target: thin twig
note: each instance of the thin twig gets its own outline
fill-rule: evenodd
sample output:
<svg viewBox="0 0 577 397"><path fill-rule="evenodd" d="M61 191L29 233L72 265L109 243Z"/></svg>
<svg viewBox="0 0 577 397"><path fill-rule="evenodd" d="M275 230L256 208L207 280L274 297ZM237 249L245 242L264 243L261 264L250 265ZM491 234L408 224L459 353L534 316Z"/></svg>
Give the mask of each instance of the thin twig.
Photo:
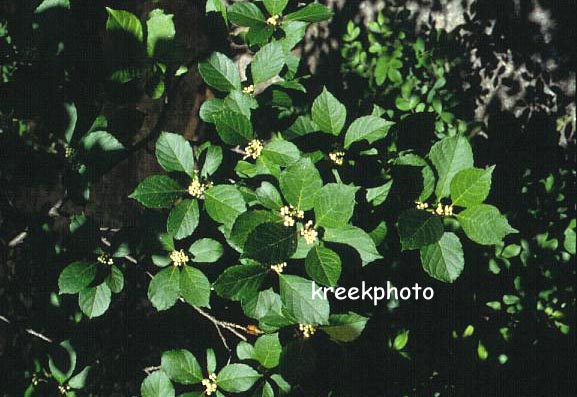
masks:
<svg viewBox="0 0 577 397"><path fill-rule="evenodd" d="M48 343L53 343L52 339L46 336L41 333L30 328L25 328L24 331L28 334L36 337ZM0 315L0 320L8 324L12 324L12 323L9 319L2 315Z"/></svg>
<svg viewBox="0 0 577 397"><path fill-rule="evenodd" d="M20 244L22 244L28 235L28 229L27 227L25 231L23 231L16 236L8 243L8 247L12 248Z"/></svg>

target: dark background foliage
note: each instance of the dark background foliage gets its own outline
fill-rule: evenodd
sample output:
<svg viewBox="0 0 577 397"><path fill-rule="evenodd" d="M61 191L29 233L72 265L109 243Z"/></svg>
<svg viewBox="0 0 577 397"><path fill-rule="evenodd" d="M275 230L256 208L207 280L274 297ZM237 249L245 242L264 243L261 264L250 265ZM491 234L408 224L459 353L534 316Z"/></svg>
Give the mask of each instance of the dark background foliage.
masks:
<svg viewBox="0 0 577 397"><path fill-rule="evenodd" d="M219 338L211 325L183 306L164 313L152 312L145 293L149 281L142 270L126 267L127 288L104 317L75 322L76 301L64 299L54 304L58 273L80 247L73 247L63 256L57 250L70 244L67 216L84 212L99 224L138 233L137 206L126 198L141 178L159 170L153 155L154 135L163 130L179 132L192 141L202 140L206 128L197 116L201 102L211 96L194 67L209 52L229 45L221 20L204 14L204 5L195 0L153 1L73 1L70 15L33 15L39 1L0 1L0 22L6 24L11 43L0 37L2 72L15 65L15 73L0 84L0 238L0 395L19 395L29 381L24 375L33 368L33 359L44 360L47 353L64 360L54 343L47 343L25 331L31 328L56 341L70 338L84 364L96 365L89 388L93 396L137 395L144 368L156 364L162 351L187 345L200 358L206 346L220 346ZM355 310L373 314L362 338L346 347L320 338L314 351L298 351L306 377L294 394L318 396L446 395L577 396L576 370L575 312L567 312L570 333L560 333L534 305L540 292L557 286L558 298L574 309L575 263L559 264L555 253L537 246L527 267L517 259L497 274L488 271L490 253L470 246L463 276L453 285L438 284L418 269L418 260L407 254L402 263L392 261L365 269L362 274L348 274L351 285L367 279L376 286L389 281L409 285L416 282L435 286L435 300L405 303L397 310L369 304ZM359 86L341 76L340 40L350 19L361 22L380 7L403 6L411 11L404 22L406 31L416 35L459 21L457 46L446 50L465 54L466 61L451 83L461 92L461 117L484 125L473 141L479 165L497 164L492 199L532 245L538 235L549 229L549 237L562 236L565 226L559 219L558 208L564 207L574 219L575 203L575 1L422 1L402 2L330 1L337 11L331 22L311 29L301 50L313 73L307 84L313 97L326 85L350 107L351 115L363 112ZM159 3L175 16L176 30L183 43L190 72L168 89L169 96L165 103L148 99L140 88L130 93L106 85L105 6L127 9L143 17ZM81 130L86 130L101 108L115 110L111 125L116 137L129 148L128 154L95 182L89 202L71 199L61 202L68 176L63 158L54 155L56 134L70 122L65 103L76 102ZM523 290L523 310L518 313L495 315L484 303ZM386 346L401 328L410 330L409 361ZM495 351L505 351L510 360L501 366L496 360L481 361L477 357L477 339ZM433 134L428 120L414 119L406 126L407 134L417 131ZM452 338L453 329L460 335L468 324L475 324L475 338ZM225 306L212 308L234 322L239 312ZM515 337L504 344L498 329L510 326ZM567 114L574 119L558 131L557 120ZM552 176L555 181L551 191L540 181ZM87 241L99 237L99 231L88 231ZM63 42L63 52L54 51Z"/></svg>

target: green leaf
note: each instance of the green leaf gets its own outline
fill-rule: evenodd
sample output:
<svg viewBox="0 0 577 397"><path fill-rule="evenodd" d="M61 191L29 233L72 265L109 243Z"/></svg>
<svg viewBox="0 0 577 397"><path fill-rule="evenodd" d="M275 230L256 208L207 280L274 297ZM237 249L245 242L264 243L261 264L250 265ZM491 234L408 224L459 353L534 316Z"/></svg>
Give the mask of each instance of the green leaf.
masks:
<svg viewBox="0 0 577 397"><path fill-rule="evenodd" d="M271 312L281 312L282 303L279 295L274 292L272 288L262 291L248 299L243 299L242 304L242 308L245 314L249 317L259 320Z"/></svg>
<svg viewBox="0 0 577 397"><path fill-rule="evenodd" d="M264 145L262 152L262 156L266 157L271 161L281 166L287 166L294 163L300 159L300 152L297 146L290 142L283 140L274 140Z"/></svg>
<svg viewBox="0 0 577 397"><path fill-rule="evenodd" d="M310 159L306 158L302 158L297 162L289 166L281 173L279 182L281 191L288 202L297 208L304 211L311 209L315 202L317 193L319 192L323 185L321 177L318 171Z"/></svg>
<svg viewBox="0 0 577 397"><path fill-rule="evenodd" d="M324 299L324 296L320 298L317 295L313 300L313 283L310 281L301 277L292 275L279 274L280 288L280 293L281 299L285 307L288 311L299 323L315 325L320 324L326 324L328 320L330 312L330 308L328 300Z"/></svg>
<svg viewBox="0 0 577 397"><path fill-rule="evenodd" d="M276 214L269 211L258 210L256 211L250 211L239 215L234 224L229 239L229 244L239 251L244 252L244 247L249 234L260 224L268 222L278 222L282 219Z"/></svg>
<svg viewBox="0 0 577 397"><path fill-rule="evenodd" d="M263 2L266 9L269 13L272 16L276 15L281 14L283 10L284 10L288 3L288 0L264 0Z"/></svg>
<svg viewBox="0 0 577 397"><path fill-rule="evenodd" d="M253 231L248 234L244 248L244 254L248 257L256 260L266 265L271 264L276 264L286 260L296 251L297 245L297 236L294 228L290 227L286 227L282 224L268 222L257 225Z"/></svg>
<svg viewBox="0 0 577 397"><path fill-rule="evenodd" d="M435 193L438 199L448 196L452 179L461 170L473 167L473 154L468 139L460 135L448 137L434 144L429 152L429 156L438 173L438 180Z"/></svg>
<svg viewBox="0 0 577 397"><path fill-rule="evenodd" d="M214 52L206 60L199 63L198 69L204 81L209 85L217 90L227 92L236 89L240 89L241 84L239 72L237 66L225 55L218 52Z"/></svg>
<svg viewBox="0 0 577 397"><path fill-rule="evenodd" d="M257 109L258 107L258 103L254 97L248 94L242 92L238 90L232 90L225 99L225 105L228 109L241 114L245 116L250 119L252 110Z"/></svg>
<svg viewBox="0 0 577 397"><path fill-rule="evenodd" d="M148 292L148 298L152 304L158 311L167 310L175 304L178 298L180 289L180 273L176 267L172 266L164 269L157 273L152 279L149 285Z"/></svg>
<svg viewBox="0 0 577 397"><path fill-rule="evenodd" d="M247 264L234 266L227 268L218 278L213 285L216 292L221 297L237 301L243 299L254 297L257 293L266 276L267 268L257 264Z"/></svg>
<svg viewBox="0 0 577 397"><path fill-rule="evenodd" d="M113 265L110 268L110 273L106 276L105 281L106 283L113 293L120 293L124 286L124 276L121 270L117 266Z"/></svg>
<svg viewBox="0 0 577 397"><path fill-rule="evenodd" d="M445 232L438 242L425 246L420 249L420 255L423 268L431 277L444 282L451 283L455 281L460 275L464 267L464 256L462 246L458 237L453 233L449 232Z"/></svg>
<svg viewBox="0 0 577 397"><path fill-rule="evenodd" d="M315 281L320 284L335 287L340 277L342 265L339 255L333 251L323 246L315 245L310 250L305 260L305 269L307 274Z"/></svg>
<svg viewBox="0 0 577 397"><path fill-rule="evenodd" d="M236 348L236 353L239 359L242 360L246 360L253 359L254 349L254 347L249 343L244 341L240 341Z"/></svg>
<svg viewBox="0 0 577 397"><path fill-rule="evenodd" d="M253 127L251 121L245 116L239 113L226 109L214 117L218 134L224 143L231 145L243 145L254 137Z"/></svg>
<svg viewBox="0 0 577 397"><path fill-rule="evenodd" d="M89 285L95 279L97 272L97 268L96 264L91 264L84 262L73 262L63 269L58 280L59 294L74 294L78 293Z"/></svg>
<svg viewBox="0 0 577 397"><path fill-rule="evenodd" d="M121 32L128 35L135 40L139 42L143 42L143 29L140 20L133 14L127 11L121 10L117 10L107 7L108 18L106 28L108 32Z"/></svg>
<svg viewBox="0 0 577 397"><path fill-rule="evenodd" d="M83 313L90 318L97 317L105 313L109 306L111 301L111 291L105 282L95 287L89 287L79 292L79 305Z"/></svg>
<svg viewBox="0 0 577 397"><path fill-rule="evenodd" d="M40 14L46 11L51 10L57 8L70 9L70 1L68 0L43 0L42 2L34 11L35 14Z"/></svg>
<svg viewBox="0 0 577 397"><path fill-rule="evenodd" d="M386 200L388 196L394 180L390 180L383 185L376 187L372 188L368 188L366 194L366 200L374 206L377 206L381 204Z"/></svg>
<svg viewBox="0 0 577 397"><path fill-rule="evenodd" d="M309 116L303 116L305 115L297 117L295 121L287 130L283 135L287 139L293 139L302 136L307 135L314 132L319 131L319 127L312 120Z"/></svg>
<svg viewBox="0 0 577 397"><path fill-rule="evenodd" d="M205 178L215 173L221 164L223 159L223 154L221 146L211 145L206 149L206 153L203 166L200 173L201 177Z"/></svg>
<svg viewBox="0 0 577 397"><path fill-rule="evenodd" d="M331 18L333 14L331 10L327 7L321 4L317 3L312 3L294 12L287 15L283 18L286 21L290 21L295 20L307 22L320 22Z"/></svg>
<svg viewBox="0 0 577 397"><path fill-rule="evenodd" d="M383 257L377 251L375 244L370 235L360 228L350 225L343 228L335 229L326 228L324 235L324 241L346 244L352 247L359 253L363 266Z"/></svg>
<svg viewBox="0 0 577 397"><path fill-rule="evenodd" d="M334 314L329 317L329 325L320 328L329 335L331 339L340 342L350 342L358 338L363 331L369 319L368 318L357 314L353 312L349 312L348 314Z"/></svg>
<svg viewBox="0 0 577 397"><path fill-rule="evenodd" d="M575 230L570 227L568 227L564 232L564 241L563 246L566 251L571 255L575 255L576 251L576 235Z"/></svg>
<svg viewBox="0 0 577 397"><path fill-rule="evenodd" d="M457 215L458 220L466 235L473 241L482 245L494 245L499 244L506 235L519 232L510 226L505 216L502 215L496 207L485 204L481 204L476 206L468 208Z"/></svg>
<svg viewBox="0 0 577 397"><path fill-rule="evenodd" d="M160 371L156 371L146 377L141 386L141 393L142 397L175 397L175 391L173 386L170 380L166 374L161 370Z"/></svg>
<svg viewBox="0 0 577 397"><path fill-rule="evenodd" d="M223 252L223 248L220 242L209 238L203 238L196 241L189 247L189 251L193 256L192 262L211 263L215 262L222 256Z"/></svg>
<svg viewBox="0 0 577 397"><path fill-rule="evenodd" d="M187 350L182 349L166 351L162 354L161 363L162 370L167 374L170 379L178 383L187 385L200 383L202 381L203 377L202 369L194 355Z"/></svg>
<svg viewBox="0 0 577 397"><path fill-rule="evenodd" d="M216 117L227 108L224 100L219 98L214 98L204 101L200 108L199 113L200 118L204 121L208 123L216 123Z"/></svg>
<svg viewBox="0 0 577 397"><path fill-rule="evenodd" d="M209 307L211 285L209 281L201 271L191 266L184 265L180 273L180 294L186 302L193 306Z"/></svg>
<svg viewBox="0 0 577 397"><path fill-rule="evenodd" d="M83 137L79 143L91 163L104 162L108 162L118 154L124 150L124 146L111 134L105 131L93 131ZM96 164L102 166L107 164Z"/></svg>
<svg viewBox="0 0 577 397"><path fill-rule="evenodd" d="M217 185L205 191L205 208L210 217L215 221L223 224L232 226L238 216L242 213L246 211L246 205L242 196L242 195L235 186L229 185Z"/></svg>
<svg viewBox="0 0 577 397"><path fill-rule="evenodd" d="M162 132L156 144L156 156L159 163L165 171L178 171L187 173L191 178L194 174L194 160L192 148L187 140L182 135L166 132Z"/></svg>
<svg viewBox="0 0 577 397"><path fill-rule="evenodd" d="M146 207L153 208L167 208L171 207L180 194L185 191L182 186L166 175L155 175L147 178L140 183L135 190L129 197L136 200Z"/></svg>
<svg viewBox="0 0 577 397"><path fill-rule="evenodd" d="M84 388L91 368L90 366L86 366L84 369L77 374L70 378L70 379L67 383L70 388L79 390Z"/></svg>
<svg viewBox="0 0 577 397"><path fill-rule="evenodd" d="M355 203L355 195L358 189L358 187L346 185L339 183L329 183L323 187L317 197L314 205L315 217L317 224L326 228L338 228L346 226L353 214Z"/></svg>
<svg viewBox="0 0 577 397"><path fill-rule="evenodd" d="M257 198L261 204L265 207L269 209L278 211L283 205L282 198L276 187L267 181L263 181L260 187L255 190Z"/></svg>
<svg viewBox="0 0 577 397"><path fill-rule="evenodd" d="M456 206L464 207L468 207L483 203L484 200L488 197L491 186L492 173L495 167L493 166L486 169L470 168L459 171L453 178L451 182L450 189L452 204Z"/></svg>
<svg viewBox="0 0 577 397"><path fill-rule="evenodd" d="M238 393L246 391L252 387L261 377L259 373L249 366L244 364L228 364L217 374L217 383L218 387L227 392Z"/></svg>
<svg viewBox="0 0 577 397"><path fill-rule="evenodd" d="M442 237L444 230L443 223L439 217L425 211L414 209L409 209L400 214L398 221L398 230L403 251L406 250L418 249L424 246L432 244L438 241Z"/></svg>
<svg viewBox="0 0 577 397"><path fill-rule="evenodd" d="M395 338L393 342L393 348L397 351L401 351L407 344L409 340L409 333L411 333L407 330L400 332Z"/></svg>
<svg viewBox="0 0 577 397"><path fill-rule="evenodd" d="M265 82L279 74L285 63L284 53L281 45L277 42L271 42L271 43L264 45L255 55L251 63L251 71L253 80L253 84L257 84Z"/></svg>
<svg viewBox="0 0 577 397"><path fill-rule="evenodd" d="M254 27L258 27L265 23L265 16L256 5L248 2L236 2L228 8L227 12L230 21L234 24L239 26Z"/></svg>
<svg viewBox="0 0 577 397"><path fill-rule="evenodd" d="M370 144L378 140L385 138L389 130L394 123L375 116L363 116L352 122L346 133L344 141L344 147L345 149L349 148L352 143L365 140Z"/></svg>
<svg viewBox="0 0 577 397"><path fill-rule="evenodd" d="M210 12L220 12L223 17L226 23L227 21L228 23L227 12L226 7L222 0L207 0L205 12L208 14Z"/></svg>
<svg viewBox="0 0 577 397"><path fill-rule="evenodd" d="M173 20L173 15L167 14L166 15L162 9L155 9L150 12L147 22L147 50L148 56L158 59L166 55L170 48L168 43L172 42L175 36L176 32Z"/></svg>
<svg viewBox="0 0 577 397"><path fill-rule="evenodd" d="M314 100L312 107L312 119L322 132L328 133L334 135L339 135L345 123L347 112L345 106L341 103L325 88L323 88L323 92Z"/></svg>
<svg viewBox="0 0 577 397"><path fill-rule="evenodd" d="M192 200L184 199L171 210L167 220L167 231L176 239L182 239L191 235L199 224L199 210L197 200Z"/></svg>
<svg viewBox="0 0 577 397"><path fill-rule="evenodd" d="M254 348L253 358L257 360L261 365L268 369L277 367L279 363L282 349L279 339L278 333L273 333L275 334L262 335L255 341Z"/></svg>

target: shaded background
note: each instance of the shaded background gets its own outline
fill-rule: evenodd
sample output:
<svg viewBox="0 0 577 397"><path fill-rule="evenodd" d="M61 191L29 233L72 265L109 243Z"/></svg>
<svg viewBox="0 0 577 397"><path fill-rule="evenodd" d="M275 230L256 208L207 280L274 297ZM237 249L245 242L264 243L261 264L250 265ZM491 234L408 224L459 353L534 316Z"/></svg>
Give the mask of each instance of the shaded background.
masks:
<svg viewBox="0 0 577 397"><path fill-rule="evenodd" d="M139 180L158 170L149 136L157 128L181 133L189 140L202 140L208 128L198 118L199 105L212 95L196 71L196 63L213 50L229 48L225 27L218 17L204 15L204 3L196 0L152 1L73 1L70 14L33 15L39 1L1 1L0 20L7 32L0 40L3 79L0 88L0 238L0 376L0 395L20 395L30 380L26 378L35 358L45 361L46 353L61 357L60 349L24 331L31 328L56 341L71 339L83 364L95 364L88 390L95 396L138 395L145 368L157 364L162 350L185 346L201 357L205 347L221 345L213 326L182 305L161 314L152 309L146 298L147 280L142 270L125 267L126 288L103 317L76 322L76 299L61 299L58 306L50 296L57 291L58 273L75 253L74 248L59 256L54 248L70 245L69 215L85 213L101 226L131 230L140 211L127 197ZM375 309L369 304L354 310L374 315L361 339L349 345L337 345L318 337L315 348L300 352L306 376L293 395L323 396L444 395L576 396L575 312L569 314L570 334L561 334L534 308L537 295L554 285L561 299L574 308L575 263L560 264L549 250L534 254L530 267L513 266L498 275L487 272L488 253L466 246L466 270L455 285L436 283L417 267L419 261L407 255L403 267L393 263L370 267L359 274L344 274L352 285L366 279L380 285L390 280L400 285L425 284L435 286L436 296L432 302L406 302L393 312L383 305ZM575 21L576 1L499 0L423 1L326 1L337 11L332 21L310 29L300 51L313 76L307 84L313 94L326 84L342 100L352 105L359 99L341 74L340 40L350 19L363 24L385 7L401 6L411 11L405 28L421 35L435 27L458 32L458 51L466 61L458 72L463 94L460 117L480 122L484 126L473 140L478 165L497 164L492 199L528 240L548 229L552 236L564 233L556 209L564 206L575 217ZM127 9L143 18L158 5L175 15L177 37L186 44L186 58L191 70L170 87L168 105L139 94L109 91L106 78L105 6ZM132 151L93 185L90 202L61 201L67 166L52 144L70 120L65 103L76 103L80 131L85 131L98 113L110 111L112 132ZM516 277L523 279L524 310L516 316L496 316L483 304L512 291ZM452 330L462 331L469 324L476 324L476 334L495 351L507 351L508 364L476 360L477 339L452 338ZM409 361L387 347L387 342L401 329L410 329ZM244 321L237 308L215 307L228 320ZM515 338L504 344L498 330L512 322ZM548 193L543 182L552 174L556 180L554 194ZM570 121L558 132L556 121L567 114ZM413 129L426 128L417 122Z"/></svg>

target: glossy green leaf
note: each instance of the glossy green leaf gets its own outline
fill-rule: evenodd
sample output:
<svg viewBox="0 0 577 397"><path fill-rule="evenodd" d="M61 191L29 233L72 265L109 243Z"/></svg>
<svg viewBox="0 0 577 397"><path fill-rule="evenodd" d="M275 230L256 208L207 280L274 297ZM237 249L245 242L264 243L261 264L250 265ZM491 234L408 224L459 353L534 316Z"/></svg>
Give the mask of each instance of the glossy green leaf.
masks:
<svg viewBox="0 0 577 397"><path fill-rule="evenodd" d="M248 234L244 248L244 254L248 257L256 260L265 265L274 264L285 261L296 251L297 243L297 236L294 227L287 227L280 223L274 223L268 222L257 225L253 231Z"/></svg>
<svg viewBox="0 0 577 397"><path fill-rule="evenodd" d="M73 262L63 269L58 280L59 294L74 294L78 293L90 284L96 276L97 270L97 265L84 262Z"/></svg>
<svg viewBox="0 0 577 397"><path fill-rule="evenodd" d="M461 170L473 167L473 155L471 147L467 138L460 135L451 137L447 137L433 145L429 153L430 158L437 171L438 176L438 180L435 192L438 200L449 195L451 182L454 176Z"/></svg>
<svg viewBox="0 0 577 397"><path fill-rule="evenodd" d="M250 233L260 224L268 222L280 222L281 219L279 215L270 211L256 210L258 211L249 211L239 215L234 224L230 235L229 242L236 250L244 252L245 243Z"/></svg>
<svg viewBox="0 0 577 397"><path fill-rule="evenodd" d="M463 207L468 207L483 203L490 193L492 174L494 166L485 169L471 168L459 171L452 179L450 187L451 200L453 205Z"/></svg>
<svg viewBox="0 0 577 397"><path fill-rule="evenodd" d="M346 314L332 314L329 318L329 325L322 326L321 329L329 335L331 339L340 342L350 342L358 338L363 331L369 319L368 318L357 314L353 312L350 312Z"/></svg>
<svg viewBox="0 0 577 397"><path fill-rule="evenodd" d="M345 106L341 103L324 87L322 92L314 101L312 107L312 119L322 132L328 133L334 135L339 135L345 124L347 112Z"/></svg>
<svg viewBox="0 0 577 397"><path fill-rule="evenodd" d="M338 254L331 250L323 246L315 245L310 250L305 260L305 269L307 274L315 281L319 284L335 287L340 277L342 267L341 260Z"/></svg>
<svg viewBox="0 0 577 397"><path fill-rule="evenodd" d="M325 229L324 237L324 241L344 244L348 245L355 249L359 253L363 266L383 257L377 251L375 244L370 235L360 228L349 225L345 227L337 229L331 229L329 228Z"/></svg>
<svg viewBox="0 0 577 397"><path fill-rule="evenodd" d="M153 208L167 208L171 207L180 194L184 193L184 188L171 178L165 175L154 175L143 180L129 197L136 200L146 207Z"/></svg>
<svg viewBox="0 0 577 397"><path fill-rule="evenodd" d="M214 117L218 134L224 143L231 145L243 145L245 144L254 137L253 127L251 121L247 117L240 113L239 113L226 109Z"/></svg>
<svg viewBox="0 0 577 397"><path fill-rule="evenodd" d="M150 12L147 22L147 52L149 57L153 57L159 59L167 54L170 49L169 43L171 43L175 36L176 32L173 20L173 15L167 14L166 15L162 9L155 9Z"/></svg>
<svg viewBox="0 0 577 397"><path fill-rule="evenodd" d="M285 63L284 53L281 45L277 42L272 42L262 47L255 55L251 63L251 71L254 84L265 82L279 74Z"/></svg>
<svg viewBox="0 0 577 397"><path fill-rule="evenodd" d="M394 123L375 116L363 116L352 122L346 133L344 141L344 147L345 149L349 148L352 143L365 140L370 144L387 136L389 130Z"/></svg>
<svg viewBox="0 0 577 397"><path fill-rule="evenodd" d="M79 292L79 305L83 313L90 318L97 317L105 313L109 306L111 301L111 291L105 282L95 287L88 287Z"/></svg>
<svg viewBox="0 0 577 397"><path fill-rule="evenodd" d="M239 300L254 297L257 293L265 278L268 269L258 264L247 264L234 266L227 268L218 278L214 284L214 288L218 295L225 298L233 300Z"/></svg>
<svg viewBox="0 0 577 397"><path fill-rule="evenodd" d="M279 364L282 347L280 343L278 333L273 333L275 334L262 335L255 341L254 348L253 358L257 360L264 368L275 368Z"/></svg>
<svg viewBox="0 0 577 397"><path fill-rule="evenodd" d="M316 200L316 196L322 187L323 183L320 174L310 159L306 158L302 159L286 168L280 175L280 188L286 200L296 208L303 210L308 210L312 208Z"/></svg>
<svg viewBox="0 0 577 397"><path fill-rule="evenodd" d="M496 207L485 204L481 204L466 209L458 214L457 218L466 235L473 241L482 245L495 245L500 243L506 235L519 232L510 226L505 216L502 215Z"/></svg>
<svg viewBox="0 0 577 397"><path fill-rule="evenodd" d="M201 382L203 378L202 368L192 353L184 349L166 351L162 354L161 363L161 368L171 380L181 384L196 384Z"/></svg>
<svg viewBox="0 0 577 397"><path fill-rule="evenodd" d="M290 142L282 140L273 140L265 145L262 151L262 155L268 158L272 162L281 166L287 166L294 163L300 159L300 152L297 146Z"/></svg>
<svg viewBox="0 0 577 397"><path fill-rule="evenodd" d="M398 231L402 246L402 250L407 250L418 249L424 246L436 243L442 237L444 230L440 217L434 215L425 211L414 209L409 209L400 214L398 221Z"/></svg>
<svg viewBox="0 0 577 397"><path fill-rule="evenodd" d="M321 4L317 3L311 3L306 6L296 11L285 16L283 20L290 21L295 20L299 21L310 22L320 22L331 18L333 14L331 10L327 7Z"/></svg>
<svg viewBox="0 0 577 397"><path fill-rule="evenodd" d="M337 228L344 227L350 220L353 214L355 203L355 195L358 189L358 187L346 185L339 183L329 183L323 187L317 196L314 206L316 224L328 228Z"/></svg>
<svg viewBox="0 0 577 397"><path fill-rule="evenodd" d="M178 171L187 173L191 178L194 174L194 160L192 148L187 140L182 135L166 132L162 132L156 144L156 156L158 161L162 168L168 171Z"/></svg>
<svg viewBox="0 0 577 397"><path fill-rule="evenodd" d="M279 274L280 290L280 294L283 304L288 311L299 323L315 325L327 323L329 318L330 310L329 302L324 297L313 296L313 283L310 281L301 277L292 275Z"/></svg>
<svg viewBox="0 0 577 397"><path fill-rule="evenodd" d="M441 238L435 243L421 247L420 254L422 265L425 271L432 277L443 282L452 283L459 277L464 268L464 256L462 246L458 237L453 233L449 232L445 232Z"/></svg>
<svg viewBox="0 0 577 397"><path fill-rule="evenodd" d="M198 69L204 81L209 85L217 90L227 92L236 89L240 89L240 76L237 66L225 55L218 52L213 52L206 60L199 63Z"/></svg>
<svg viewBox="0 0 577 397"><path fill-rule="evenodd" d="M110 268L110 273L106 276L105 281L108 286L113 293L120 293L124 286L124 276L121 270L117 266L113 265Z"/></svg>
<svg viewBox="0 0 577 397"><path fill-rule="evenodd" d="M220 242L209 238L203 238L196 241L189 247L189 252L193 255L192 262L209 263L216 262L222 256L224 249Z"/></svg>
<svg viewBox="0 0 577 397"><path fill-rule="evenodd" d="M176 239L182 239L191 235L199 224L199 209L197 200L190 199L184 199L171 210L167 220L167 231Z"/></svg>
<svg viewBox="0 0 577 397"><path fill-rule="evenodd" d="M242 195L236 187L232 185L216 185L205 192L205 208L210 217L215 221L223 224L232 226L237 217L246 210L246 205L242 196Z"/></svg>
<svg viewBox="0 0 577 397"><path fill-rule="evenodd" d="M142 397L175 397L175 391L173 386L170 380L166 374L161 370L154 372L146 377L143 382L141 386L141 393Z"/></svg>
<svg viewBox="0 0 577 397"><path fill-rule="evenodd" d="M288 3L288 0L263 0L264 5L266 9L269 13L271 15L276 15L281 14L283 10L284 10Z"/></svg>
<svg viewBox="0 0 577 397"><path fill-rule="evenodd" d="M254 27L258 27L265 23L265 16L256 5L249 2L237 2L228 7L227 12L230 21L234 24L239 26Z"/></svg>
<svg viewBox="0 0 577 397"><path fill-rule="evenodd" d="M185 266L182 267L180 274L179 286L180 294L186 302L193 306L209 307L211 286L209 281L201 271L191 266Z"/></svg>
<svg viewBox="0 0 577 397"><path fill-rule="evenodd" d="M261 377L259 373L249 366L244 364L228 364L217 374L217 383L218 387L227 392L238 393L246 391L252 387Z"/></svg>
<svg viewBox="0 0 577 397"><path fill-rule="evenodd" d="M150 282L148 290L148 298L154 307L159 311L166 310L173 306L176 302L178 298L180 289L180 272L176 267L171 266L162 270L155 275Z"/></svg>
<svg viewBox="0 0 577 397"><path fill-rule="evenodd" d="M260 187L255 190L257 198L262 205L267 208L273 210L278 211L283 206L282 197L274 185L266 181L263 181Z"/></svg>

